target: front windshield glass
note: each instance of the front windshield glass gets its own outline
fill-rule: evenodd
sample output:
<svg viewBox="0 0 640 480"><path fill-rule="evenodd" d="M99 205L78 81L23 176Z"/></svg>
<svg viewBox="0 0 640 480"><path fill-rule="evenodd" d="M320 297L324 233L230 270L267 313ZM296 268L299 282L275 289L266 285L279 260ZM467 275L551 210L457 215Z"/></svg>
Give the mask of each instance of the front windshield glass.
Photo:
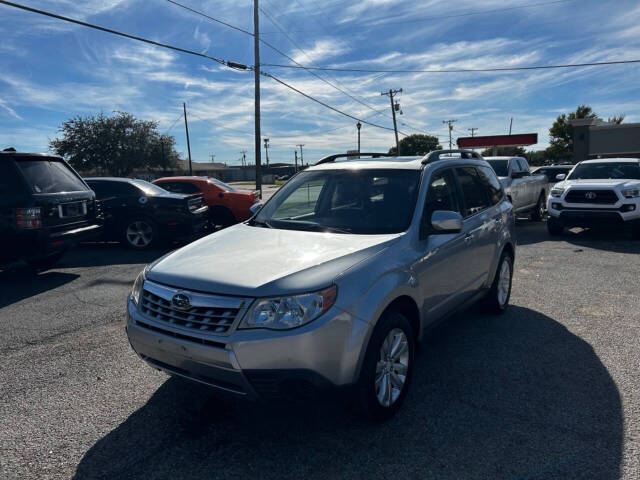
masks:
<svg viewBox="0 0 640 480"><path fill-rule="evenodd" d="M233 187L215 178L210 177L208 180L211 184L212 183L225 191L229 191L233 192L237 190Z"/></svg>
<svg viewBox="0 0 640 480"><path fill-rule="evenodd" d="M164 195L169 193L168 191L162 188L157 185L151 183L144 180L135 179L131 182L142 190L147 195Z"/></svg>
<svg viewBox="0 0 640 480"><path fill-rule="evenodd" d="M577 165L567 179L573 180L580 179L633 179L640 180L640 164L632 162L605 162L601 163L585 163Z"/></svg>
<svg viewBox="0 0 640 480"><path fill-rule="evenodd" d="M497 176L502 177L508 177L508 160L504 159L505 160L486 160L488 162L495 172Z"/></svg>
<svg viewBox="0 0 640 480"><path fill-rule="evenodd" d="M364 234L375 234L396 233L404 231L409 227L415 206L421 170L382 170L345 170L304 171L281 188L259 213L252 224L282 229Z"/></svg>

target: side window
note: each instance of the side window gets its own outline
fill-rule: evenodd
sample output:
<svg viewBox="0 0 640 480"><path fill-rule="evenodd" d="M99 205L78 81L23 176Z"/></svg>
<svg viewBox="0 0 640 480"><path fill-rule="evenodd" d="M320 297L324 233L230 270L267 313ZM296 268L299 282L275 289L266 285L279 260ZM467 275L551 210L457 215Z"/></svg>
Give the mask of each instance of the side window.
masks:
<svg viewBox="0 0 640 480"><path fill-rule="evenodd" d="M189 183L184 183L183 181L182 185L183 189L183 193L191 194L194 193L201 193L201 191L196 185Z"/></svg>
<svg viewBox="0 0 640 480"><path fill-rule="evenodd" d="M480 176L479 172L473 167L458 167L456 170L464 201L465 207L465 217L470 216L482 211L490 206L487 190L483 181Z"/></svg>
<svg viewBox="0 0 640 480"><path fill-rule="evenodd" d="M89 187L95 192L98 199L102 199L115 196L136 195L140 193L137 188L125 182L95 181L97 182L88 182Z"/></svg>
<svg viewBox="0 0 640 480"><path fill-rule="evenodd" d="M515 172L521 172L522 170L520 165L517 159L511 159L510 162L512 171Z"/></svg>
<svg viewBox="0 0 640 480"><path fill-rule="evenodd" d="M529 173L530 173L530 169L528 163L525 159L519 159L519 162L523 171Z"/></svg>
<svg viewBox="0 0 640 480"><path fill-rule="evenodd" d="M180 184L176 182L163 182L158 184L160 187L170 192L177 193L181 193L180 186Z"/></svg>
<svg viewBox="0 0 640 480"><path fill-rule="evenodd" d="M452 170L443 170L435 173L431 176L428 188L424 213L423 218L427 221L429 221L434 211L438 210L453 211L461 213L461 210L457 196L453 174Z"/></svg>
<svg viewBox="0 0 640 480"><path fill-rule="evenodd" d="M492 168L482 166L478 168L481 179L485 185L485 187L488 191L490 200L493 205L497 204L503 197L503 190L501 185Z"/></svg>

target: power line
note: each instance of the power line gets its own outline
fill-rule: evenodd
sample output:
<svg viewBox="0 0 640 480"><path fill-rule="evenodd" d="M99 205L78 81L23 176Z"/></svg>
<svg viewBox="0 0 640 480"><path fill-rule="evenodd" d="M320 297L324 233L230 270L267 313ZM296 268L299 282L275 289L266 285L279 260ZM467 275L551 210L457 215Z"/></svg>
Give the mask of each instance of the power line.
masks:
<svg viewBox="0 0 640 480"><path fill-rule="evenodd" d="M240 32L248 35L253 36L253 32L248 31L241 28L228 23L224 21L208 15L202 12L200 12L186 5L180 3L173 0L167 0L168 2L187 10L207 18L210 20L230 28Z"/></svg>
<svg viewBox="0 0 640 480"><path fill-rule="evenodd" d="M234 69L247 70L248 66L238 63L229 61L190 50L159 42L154 41L146 38L133 35L105 27L89 23L42 10L37 9L23 5L3 0L0 0L0 4L2 4L19 9L56 19L76 24L97 30L127 38L156 46L188 54L197 56L211 60Z"/></svg>
<svg viewBox="0 0 640 480"><path fill-rule="evenodd" d="M502 67L478 69L430 69L425 70L413 69L390 69L386 70L374 69L358 69L326 67L304 67L310 70L331 71L344 72L367 73L457 73L480 72L502 72L532 70L556 69L561 68L575 68L597 66L628 64L633 64L640 63L640 59L634 59L630 60L608 61L598 62L578 63L513 67ZM264 63L261 65L271 67L295 69L300 67L291 65Z"/></svg>
<svg viewBox="0 0 640 480"><path fill-rule="evenodd" d="M183 113L180 113L180 114L177 119L173 121L173 122L170 126L163 134L163 135L167 135L174 127L177 122L183 117Z"/></svg>
<svg viewBox="0 0 640 480"><path fill-rule="evenodd" d="M365 124L390 131L394 131L394 129L373 123L349 114L318 99L302 91L267 72L262 71L261 74L272 79L286 87L321 105L333 111L342 115L361 122Z"/></svg>

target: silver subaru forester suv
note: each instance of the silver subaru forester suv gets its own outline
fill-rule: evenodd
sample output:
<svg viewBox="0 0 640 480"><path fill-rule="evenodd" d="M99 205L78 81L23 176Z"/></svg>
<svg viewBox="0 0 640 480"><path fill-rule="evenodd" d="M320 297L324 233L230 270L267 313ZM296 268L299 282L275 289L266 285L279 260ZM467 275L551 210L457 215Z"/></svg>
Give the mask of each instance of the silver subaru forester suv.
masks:
<svg viewBox="0 0 640 480"><path fill-rule="evenodd" d="M145 362L165 372L207 384L220 391L246 398L265 398L297 395L333 387L350 387L364 413L378 421L392 416L403 402L411 382L416 344L433 324L480 298L495 313L503 312L509 303L515 248L514 214L494 172L478 153L462 150L434 151L424 157L383 157L371 153L367 159L333 155L294 176L248 221L204 237L152 263L138 276L128 299L127 333L132 347Z"/></svg>

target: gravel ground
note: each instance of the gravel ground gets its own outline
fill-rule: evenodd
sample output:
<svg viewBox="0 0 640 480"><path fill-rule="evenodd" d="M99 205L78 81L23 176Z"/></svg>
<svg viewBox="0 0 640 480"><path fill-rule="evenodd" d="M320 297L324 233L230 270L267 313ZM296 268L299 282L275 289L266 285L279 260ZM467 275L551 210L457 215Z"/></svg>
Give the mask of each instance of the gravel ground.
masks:
<svg viewBox="0 0 640 480"><path fill-rule="evenodd" d="M0 479L258 478L598 479L640 479L640 322L639 299L640 244L612 233L579 232L550 242L543 224L518 223L519 241L511 309L502 317L487 316L471 308L436 328L421 347L413 388L400 415L384 425L371 425L350 414L339 401L289 405L233 404L217 400L207 388L168 377L145 366L130 349L124 334L124 300L133 280L144 264L163 252L134 253L111 245L85 245L67 255L55 269L36 275L25 272L0 272Z"/></svg>

